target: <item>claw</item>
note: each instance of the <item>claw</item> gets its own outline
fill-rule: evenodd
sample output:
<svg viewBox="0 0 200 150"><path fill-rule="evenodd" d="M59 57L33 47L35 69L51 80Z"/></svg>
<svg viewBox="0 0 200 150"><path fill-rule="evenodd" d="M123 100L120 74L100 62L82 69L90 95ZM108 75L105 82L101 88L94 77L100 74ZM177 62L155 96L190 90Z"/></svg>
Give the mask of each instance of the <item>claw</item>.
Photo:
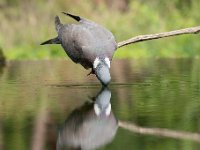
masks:
<svg viewBox="0 0 200 150"><path fill-rule="evenodd" d="M91 71L86 75L88 76L92 74L95 74L93 69L91 69Z"/></svg>

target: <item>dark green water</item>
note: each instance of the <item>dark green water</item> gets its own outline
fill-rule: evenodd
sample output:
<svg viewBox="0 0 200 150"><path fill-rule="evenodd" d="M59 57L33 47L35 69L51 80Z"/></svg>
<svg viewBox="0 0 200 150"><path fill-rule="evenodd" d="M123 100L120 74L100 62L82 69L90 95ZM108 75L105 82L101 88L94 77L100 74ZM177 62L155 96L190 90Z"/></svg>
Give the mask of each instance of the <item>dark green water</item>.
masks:
<svg viewBox="0 0 200 150"><path fill-rule="evenodd" d="M8 62L6 67L0 69L0 150L49 150L62 149L80 149L87 150L91 149L112 150L178 150L200 150L200 59L142 59L140 60L115 60L112 64L112 82L109 88L101 91L101 86L94 76L87 76L88 71L84 70L81 66L74 64L70 61L28 61Z"/></svg>

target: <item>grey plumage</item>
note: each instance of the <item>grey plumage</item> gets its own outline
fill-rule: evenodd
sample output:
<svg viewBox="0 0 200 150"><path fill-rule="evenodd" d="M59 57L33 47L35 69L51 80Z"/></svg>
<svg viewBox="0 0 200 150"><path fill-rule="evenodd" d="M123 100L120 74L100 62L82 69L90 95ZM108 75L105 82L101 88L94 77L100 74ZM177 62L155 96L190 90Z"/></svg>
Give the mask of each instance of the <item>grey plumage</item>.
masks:
<svg viewBox="0 0 200 150"><path fill-rule="evenodd" d="M61 44L67 54L75 63L79 63L86 69L92 68L93 71L93 63L96 58L103 58L108 57L111 61L115 50L117 49L117 44L114 37L112 33L100 25L97 24L87 19L81 17L66 13L64 13L64 14L69 16L79 22L78 24L67 24L63 25L60 21L59 17L57 15L55 18L55 24L58 35L57 37L42 43L42 45L47 44Z"/></svg>

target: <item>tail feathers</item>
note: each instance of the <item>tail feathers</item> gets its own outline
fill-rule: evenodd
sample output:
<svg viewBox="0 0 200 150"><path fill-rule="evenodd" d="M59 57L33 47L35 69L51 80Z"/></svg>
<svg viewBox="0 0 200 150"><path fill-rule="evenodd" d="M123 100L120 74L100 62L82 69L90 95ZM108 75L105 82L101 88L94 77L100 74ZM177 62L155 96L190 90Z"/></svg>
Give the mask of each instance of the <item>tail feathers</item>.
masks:
<svg viewBox="0 0 200 150"><path fill-rule="evenodd" d="M64 14L71 17L72 18L79 22L81 19L81 17L77 16L64 12L61 12Z"/></svg>
<svg viewBox="0 0 200 150"><path fill-rule="evenodd" d="M44 42L39 45L53 44L61 44L60 39L59 41L58 37L51 39Z"/></svg>
<svg viewBox="0 0 200 150"><path fill-rule="evenodd" d="M56 16L55 19L55 27L58 33L59 30L63 25L60 20L58 16Z"/></svg>

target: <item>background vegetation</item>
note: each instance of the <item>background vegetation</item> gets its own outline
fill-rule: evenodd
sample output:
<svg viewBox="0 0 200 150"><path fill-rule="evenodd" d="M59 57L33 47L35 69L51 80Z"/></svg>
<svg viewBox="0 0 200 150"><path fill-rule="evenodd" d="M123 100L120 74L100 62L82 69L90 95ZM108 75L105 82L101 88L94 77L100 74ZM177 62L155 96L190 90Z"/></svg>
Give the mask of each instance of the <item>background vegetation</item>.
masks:
<svg viewBox="0 0 200 150"><path fill-rule="evenodd" d="M167 1L147 0L149 1L141 0L85 0L84 2L80 0L21 0L0 0L0 46L8 59L42 59L66 57L66 55L59 45L53 46L40 46L39 44L45 40L55 36L56 34L54 27L54 19L55 15L59 15L64 23L72 23L73 20L61 14L60 12L64 11L83 16L103 25L113 32L116 37L116 41L120 41L138 35L165 31L194 26L198 26L200 23L200 13L199 15L200 4L200 0L173 0ZM184 36L168 38L141 43L121 48L114 56L118 58L137 57L185 57L200 56L200 48L199 35L182 35Z"/></svg>

